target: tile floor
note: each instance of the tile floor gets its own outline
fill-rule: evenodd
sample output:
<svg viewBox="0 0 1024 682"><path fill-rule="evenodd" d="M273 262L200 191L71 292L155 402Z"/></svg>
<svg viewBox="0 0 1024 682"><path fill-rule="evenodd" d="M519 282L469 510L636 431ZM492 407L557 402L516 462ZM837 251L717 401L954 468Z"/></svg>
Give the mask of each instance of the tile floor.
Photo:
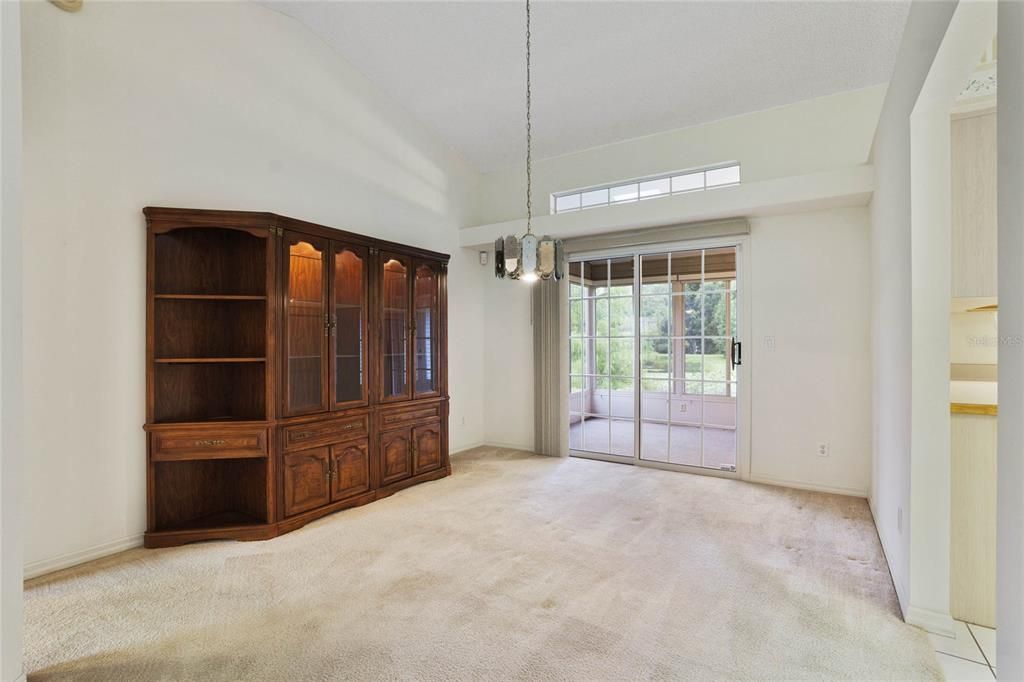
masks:
<svg viewBox="0 0 1024 682"><path fill-rule="evenodd" d="M996 631L990 628L955 621L955 637L949 637L933 634L928 635L947 680L953 682L963 682L996 679Z"/></svg>

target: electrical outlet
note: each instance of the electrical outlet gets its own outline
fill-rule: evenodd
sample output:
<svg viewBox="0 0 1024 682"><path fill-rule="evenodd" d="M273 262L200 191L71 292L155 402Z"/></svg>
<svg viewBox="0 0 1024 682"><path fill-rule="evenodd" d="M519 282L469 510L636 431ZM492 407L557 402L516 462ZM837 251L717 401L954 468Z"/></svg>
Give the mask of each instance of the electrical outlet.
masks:
<svg viewBox="0 0 1024 682"><path fill-rule="evenodd" d="M489 253L486 251L479 251L479 262L481 266L486 266L488 262Z"/></svg>
<svg viewBox="0 0 1024 682"><path fill-rule="evenodd" d="M768 352L774 352L776 345L776 341L774 336L770 335L764 337L763 341L765 350Z"/></svg>
<svg viewBox="0 0 1024 682"><path fill-rule="evenodd" d="M461 416L460 424L461 426L465 426L466 424L466 420L464 416L462 418Z"/></svg>
<svg viewBox="0 0 1024 682"><path fill-rule="evenodd" d="M686 413L688 409L688 403L684 401L680 403L680 412L682 413Z"/></svg>
<svg viewBox="0 0 1024 682"><path fill-rule="evenodd" d="M817 455L820 457L829 457L829 446L827 442L819 442L817 445Z"/></svg>

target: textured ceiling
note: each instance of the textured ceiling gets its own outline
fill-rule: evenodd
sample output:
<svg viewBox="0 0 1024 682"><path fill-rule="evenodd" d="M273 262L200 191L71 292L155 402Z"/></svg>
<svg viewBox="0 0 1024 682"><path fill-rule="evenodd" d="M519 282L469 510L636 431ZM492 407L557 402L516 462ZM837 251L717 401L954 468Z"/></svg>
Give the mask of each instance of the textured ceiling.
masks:
<svg viewBox="0 0 1024 682"><path fill-rule="evenodd" d="M909 6L908 2L539 2L533 5L534 140L536 156L549 157L634 137L696 124L887 81L891 74ZM374 84L432 128L480 170L488 171L521 162L524 152L524 4L516 2L326 2L290 1L265 3L307 24Z"/></svg>

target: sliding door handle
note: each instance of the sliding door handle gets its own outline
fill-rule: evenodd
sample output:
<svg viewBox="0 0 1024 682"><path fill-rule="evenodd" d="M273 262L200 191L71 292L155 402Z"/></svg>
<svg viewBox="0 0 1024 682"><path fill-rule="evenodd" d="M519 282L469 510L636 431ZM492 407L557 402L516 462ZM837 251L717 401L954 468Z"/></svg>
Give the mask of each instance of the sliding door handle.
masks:
<svg viewBox="0 0 1024 682"><path fill-rule="evenodd" d="M737 366L742 365L742 342L738 341L733 337L731 341L731 360L732 368L736 368Z"/></svg>

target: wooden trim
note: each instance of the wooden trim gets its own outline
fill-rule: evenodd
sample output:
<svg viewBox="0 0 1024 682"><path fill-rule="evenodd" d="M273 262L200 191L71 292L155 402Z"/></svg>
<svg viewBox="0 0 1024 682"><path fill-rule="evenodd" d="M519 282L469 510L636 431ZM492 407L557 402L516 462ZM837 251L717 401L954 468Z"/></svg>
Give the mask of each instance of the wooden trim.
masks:
<svg viewBox="0 0 1024 682"><path fill-rule="evenodd" d="M158 548L171 547L193 542L220 539L246 541L265 540L273 538L280 534L277 530L277 524L260 524L262 525L227 526L210 529L205 529L174 531L148 531L144 537L144 547L149 548Z"/></svg>
<svg viewBox="0 0 1024 682"><path fill-rule="evenodd" d="M998 406L990 404L956 403L950 403L950 410L951 414L966 414L975 415L998 416Z"/></svg>
<svg viewBox="0 0 1024 682"><path fill-rule="evenodd" d="M71 13L79 12L82 8L84 0L49 0L53 5L62 10Z"/></svg>
<svg viewBox="0 0 1024 682"><path fill-rule="evenodd" d="M979 104L975 104L973 108L968 104L959 110L954 110L950 117L952 121L961 120L974 117L984 116L997 113L997 108L994 103L985 98Z"/></svg>
<svg viewBox="0 0 1024 682"><path fill-rule="evenodd" d="M329 239L350 242L413 256L446 261L450 259L449 254L379 239L269 212L262 212L210 209L195 209L164 207L147 207L142 210L155 233L185 227L208 226L242 229L261 229L271 225Z"/></svg>

